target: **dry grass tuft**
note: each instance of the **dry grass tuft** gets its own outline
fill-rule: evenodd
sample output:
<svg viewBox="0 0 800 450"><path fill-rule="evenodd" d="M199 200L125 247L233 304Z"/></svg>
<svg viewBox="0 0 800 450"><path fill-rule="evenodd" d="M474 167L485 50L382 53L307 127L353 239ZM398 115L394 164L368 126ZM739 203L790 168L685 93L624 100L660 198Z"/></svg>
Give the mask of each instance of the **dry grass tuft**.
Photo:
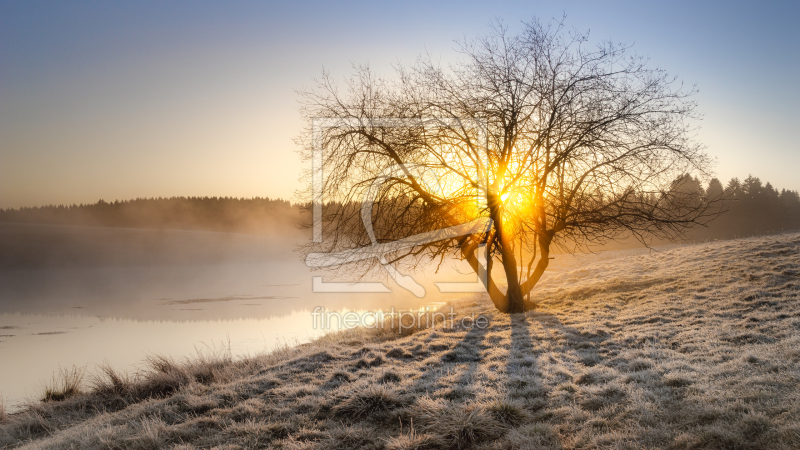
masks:
<svg viewBox="0 0 800 450"><path fill-rule="evenodd" d="M427 450L440 448L443 446L440 440L431 434L417 434L413 427L413 423L409 433L401 433L399 436L391 437L385 440L387 450Z"/></svg>
<svg viewBox="0 0 800 450"><path fill-rule="evenodd" d="M99 366L100 373L96 374L91 377L91 383L93 392L103 397L114 396L120 396L129 391L132 384L132 379L127 375L119 373L107 362Z"/></svg>
<svg viewBox="0 0 800 450"><path fill-rule="evenodd" d="M8 418L8 416L6 412L5 406L2 395L0 395L0 423L5 422Z"/></svg>
<svg viewBox="0 0 800 450"><path fill-rule="evenodd" d="M390 383L397 383L401 382L402 378L400 375L393 371L388 371L383 374L379 380L379 383L383 384Z"/></svg>
<svg viewBox="0 0 800 450"><path fill-rule="evenodd" d="M473 404L469 405L449 402L439 399L432 399L428 397L422 397L410 409L410 415L416 419L422 431L439 436L446 444L450 448L462 449L498 436L502 433L503 428L481 405Z"/></svg>
<svg viewBox="0 0 800 450"><path fill-rule="evenodd" d="M392 358L412 358L413 356L411 353L407 352L403 349L401 348L395 347L386 352L386 356Z"/></svg>
<svg viewBox="0 0 800 450"><path fill-rule="evenodd" d="M374 450L378 450L383 448L380 442L376 442L373 437L373 433L371 429L363 426L344 426L336 427L326 433L327 435L317 448L323 448L327 450L349 450L353 449Z"/></svg>
<svg viewBox="0 0 800 450"><path fill-rule="evenodd" d="M530 419L530 415L526 410L524 404L518 401L505 399L499 399L491 402L489 404L486 408L495 420L507 427L515 427L520 425Z"/></svg>
<svg viewBox="0 0 800 450"><path fill-rule="evenodd" d="M351 391L344 400L333 408L333 413L338 417L347 418L351 420L356 420L364 418L377 419L385 417L385 414L398 408L403 406L403 401L397 393L383 385L378 385L371 384L358 387Z"/></svg>
<svg viewBox="0 0 800 450"><path fill-rule="evenodd" d="M180 362L168 357L156 355L147 357L144 361L148 367L146 371L135 376L119 373L107 363L99 366L99 373L93 376L91 382L93 392L101 397L118 399L128 403L134 403L147 399L168 397L183 387L195 383L209 385L214 383L227 381L234 376L235 367L229 352L216 351L211 353L203 353L199 352L195 358Z"/></svg>
<svg viewBox="0 0 800 450"><path fill-rule="evenodd" d="M351 382L352 380L351 375L346 372L342 371L335 371L328 380L328 384L335 386Z"/></svg>
<svg viewBox="0 0 800 450"><path fill-rule="evenodd" d="M690 386L693 382L692 378L684 374L678 373L668 373L663 378L664 385L675 388L680 388Z"/></svg>
<svg viewBox="0 0 800 450"><path fill-rule="evenodd" d="M46 402L53 401L61 401L78 395L82 393L82 387L85 374L85 368L79 368L74 366L70 369L66 369L60 368L58 374L55 373L50 383L44 387L44 392L42 400Z"/></svg>

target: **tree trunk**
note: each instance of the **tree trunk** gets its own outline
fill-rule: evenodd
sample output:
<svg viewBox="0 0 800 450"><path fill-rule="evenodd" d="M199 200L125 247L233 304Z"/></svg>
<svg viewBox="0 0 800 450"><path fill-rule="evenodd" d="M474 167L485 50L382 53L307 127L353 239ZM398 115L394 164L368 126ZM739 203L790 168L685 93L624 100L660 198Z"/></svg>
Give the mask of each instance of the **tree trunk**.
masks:
<svg viewBox="0 0 800 450"><path fill-rule="evenodd" d="M508 285L508 287L506 295L508 303L508 308L507 313L521 313L525 311L524 300L519 281L517 271L517 264L514 255L509 252L503 251L502 255L503 259L503 265Z"/></svg>
<svg viewBox="0 0 800 450"><path fill-rule="evenodd" d="M503 312L507 312L508 308L508 302L506 297L499 289L492 278L491 273L491 264L488 265L486 276L486 288L491 300L499 311ZM462 255L476 273L480 276L483 269L476 255L478 246L474 244L462 247Z"/></svg>
<svg viewBox="0 0 800 450"><path fill-rule="evenodd" d="M521 290L517 268L517 263L510 240L504 229L505 228L500 214L496 214L495 226L497 231L496 235L499 242L503 266L508 286L506 294L507 313L520 313L524 312L524 298Z"/></svg>
<svg viewBox="0 0 800 450"><path fill-rule="evenodd" d="M528 294L538 282L549 265L549 250L554 234L554 230L549 230L539 235L539 240L540 258L533 273L529 275L525 282L521 284L520 290L523 295Z"/></svg>

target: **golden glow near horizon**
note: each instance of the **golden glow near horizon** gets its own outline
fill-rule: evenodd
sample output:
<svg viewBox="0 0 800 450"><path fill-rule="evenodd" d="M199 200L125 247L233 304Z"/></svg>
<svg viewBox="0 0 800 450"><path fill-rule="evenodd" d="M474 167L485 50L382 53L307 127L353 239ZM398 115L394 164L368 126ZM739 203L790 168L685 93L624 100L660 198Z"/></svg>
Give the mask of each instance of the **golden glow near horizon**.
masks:
<svg viewBox="0 0 800 450"><path fill-rule="evenodd" d="M373 8L352 8L322 3L254 2L235 6L201 2L189 8L167 2L151 5L106 2L102 4L53 4L44 9L28 2L2 2L0 14L0 208L175 196L293 197L295 191L306 187L297 180L308 167L298 157L294 140L306 125L300 118L296 90L311 86L323 67L340 83L352 74L351 63L369 63L374 74L395 80L394 63L411 64L421 54L428 53L445 68L459 57L452 47L452 38L485 36L489 17L503 18L514 34L519 18L561 16L563 6L474 3L453 20L451 5L385 3ZM731 13L730 21L716 21L718 7L699 6L694 14L653 21L651 7L585 5L568 11L568 26L629 43L706 92L700 102L705 118L697 137L719 161L716 174L722 182L751 173L779 188L798 189L796 170L800 156L792 125L797 122L796 100L799 87L784 57L794 53L797 29L790 24L797 7L786 2L767 6L753 4ZM739 30L752 25L753 14L766 14L773 19L759 23L749 45L761 49L744 71L740 69ZM685 31L666 41L656 37L674 28L676 19ZM641 20L647 20L652 29L641 31ZM718 57L711 64L707 56L711 51Z"/></svg>

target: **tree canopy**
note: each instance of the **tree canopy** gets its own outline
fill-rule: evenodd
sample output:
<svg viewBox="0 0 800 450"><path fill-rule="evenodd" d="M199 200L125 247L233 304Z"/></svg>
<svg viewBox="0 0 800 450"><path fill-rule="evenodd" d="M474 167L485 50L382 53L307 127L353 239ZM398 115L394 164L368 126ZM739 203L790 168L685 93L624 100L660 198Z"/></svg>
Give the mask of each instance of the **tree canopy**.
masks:
<svg viewBox="0 0 800 450"><path fill-rule="evenodd" d="M631 52L629 47L606 42L590 46L588 35L567 30L562 23L544 24L535 20L525 24L522 33L512 36L503 25L496 25L489 36L460 43L461 61L444 69L429 58L421 58L413 67L399 66L393 78L378 77L367 67L358 67L342 88L325 72L314 89L303 92L304 110L310 126L301 140L306 158L312 159L315 148L323 149L321 187L326 199L320 207L325 252L370 245L374 236L384 242L487 218L492 226L468 235L426 243L394 253L389 262L404 262L413 268L419 261L454 255L468 261L477 274L486 271L485 286L498 310L518 313L526 308L525 299L546 270L552 245L586 245L628 235L672 238L712 217L707 199L681 181L688 174L707 179L711 161L693 138L692 120L696 118L692 89L685 90L677 80ZM372 231L362 226L363 200L369 196ZM501 264L507 287L502 291L491 268L494 262ZM478 257L479 247L489 254L488 267L483 269ZM312 126L324 118L325 128ZM375 258L366 264L386 264ZM362 260L355 270L364 270Z"/></svg>

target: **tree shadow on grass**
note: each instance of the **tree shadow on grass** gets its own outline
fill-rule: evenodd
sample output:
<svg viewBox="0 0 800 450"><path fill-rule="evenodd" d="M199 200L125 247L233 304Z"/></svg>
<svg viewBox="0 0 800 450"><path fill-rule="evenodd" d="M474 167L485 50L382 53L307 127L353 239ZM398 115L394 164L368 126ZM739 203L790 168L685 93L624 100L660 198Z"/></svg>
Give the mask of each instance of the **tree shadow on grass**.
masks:
<svg viewBox="0 0 800 450"><path fill-rule="evenodd" d="M411 390L416 395L430 395L434 397L440 397L453 401L465 401L474 397L476 393L470 390L482 359L481 347L491 326L483 328L474 325L461 340L436 360L431 360L420 366L421 375L415 382ZM433 342L429 347L434 347L442 344ZM454 374L458 374L454 379Z"/></svg>
<svg viewBox="0 0 800 450"><path fill-rule="evenodd" d="M534 365L534 361L530 357L532 352L533 344L528 321L524 315L520 314L515 314L510 317L511 325L511 340L508 357L507 370L509 374L517 372L522 368L530 368Z"/></svg>
<svg viewBox="0 0 800 450"><path fill-rule="evenodd" d="M543 409L547 404L548 391L542 382L542 375L539 369L537 360L538 356L530 330L530 324L527 317L521 313L510 316L511 328L511 341L509 347L506 365L506 383L508 395L513 400L523 402L527 409L534 412Z"/></svg>
<svg viewBox="0 0 800 450"><path fill-rule="evenodd" d="M603 362L603 360L614 355L619 349L619 345L604 345L611 337L608 333L600 331L596 332L582 331L574 327L564 325L559 318L551 314L538 314L530 317L530 320L539 324L551 341L556 341L561 344L555 347L559 353L575 355L584 366L591 367Z"/></svg>
<svg viewBox="0 0 800 450"><path fill-rule="evenodd" d="M686 395L694 382L689 374L665 373L655 368L664 363L647 355L653 351L658 351L659 347L649 348L639 344L626 345L615 341L613 336L603 332L581 330L564 324L555 315L537 315L530 319L539 323L554 345L549 347L558 359L552 363L569 367L570 376L561 387L574 389L574 395L568 397L585 410L594 414L604 409L611 415L627 410L629 414L641 414L632 402L632 394L643 389L654 403L653 410L666 412L659 420L680 424L687 423L687 414L695 414L704 408Z"/></svg>

